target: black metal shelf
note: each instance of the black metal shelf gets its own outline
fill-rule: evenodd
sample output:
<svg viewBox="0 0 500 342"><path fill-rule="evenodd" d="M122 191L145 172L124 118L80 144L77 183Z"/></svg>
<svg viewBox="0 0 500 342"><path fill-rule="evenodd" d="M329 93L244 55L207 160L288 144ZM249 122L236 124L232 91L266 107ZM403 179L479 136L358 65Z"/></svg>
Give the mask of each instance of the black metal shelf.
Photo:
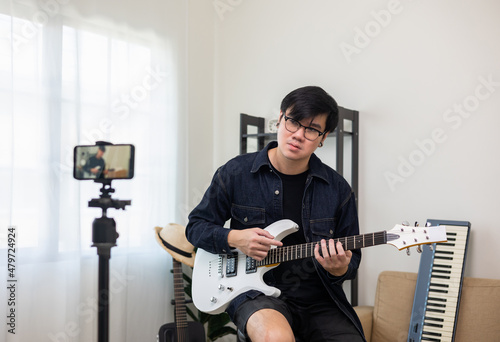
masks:
<svg viewBox="0 0 500 342"><path fill-rule="evenodd" d="M327 139L331 137L336 139L336 171L343 176L344 170L344 139L349 136L352 140L351 147L351 186L355 195L357 206L358 192L359 151L359 112L341 107L339 107L339 121L336 130L328 135ZM277 133L265 133L265 118L253 116L242 113L240 115L240 154L244 154L248 153L248 139L257 139L257 150L261 150L265 147L266 143L277 138ZM351 281L351 305L356 306L358 303L358 279L357 277ZM257 129L257 133L248 133L248 128L253 126ZM351 122L346 128L345 121ZM350 131L345 129L350 127Z"/></svg>

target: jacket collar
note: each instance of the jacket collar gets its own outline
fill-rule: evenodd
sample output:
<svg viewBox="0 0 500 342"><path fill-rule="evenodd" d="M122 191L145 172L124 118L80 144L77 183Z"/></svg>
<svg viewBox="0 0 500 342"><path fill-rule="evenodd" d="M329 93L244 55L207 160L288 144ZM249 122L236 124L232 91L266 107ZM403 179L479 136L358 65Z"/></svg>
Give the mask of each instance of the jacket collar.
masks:
<svg viewBox="0 0 500 342"><path fill-rule="evenodd" d="M262 150L258 152L254 161L251 171L253 173L255 173L265 166L265 171L272 169L272 166L268 157L268 151L273 148L276 148L278 145L276 141L272 141ZM324 165L318 157L313 153L310 158L309 163L309 174L314 177L317 177L323 180L327 183L329 183L326 169Z"/></svg>

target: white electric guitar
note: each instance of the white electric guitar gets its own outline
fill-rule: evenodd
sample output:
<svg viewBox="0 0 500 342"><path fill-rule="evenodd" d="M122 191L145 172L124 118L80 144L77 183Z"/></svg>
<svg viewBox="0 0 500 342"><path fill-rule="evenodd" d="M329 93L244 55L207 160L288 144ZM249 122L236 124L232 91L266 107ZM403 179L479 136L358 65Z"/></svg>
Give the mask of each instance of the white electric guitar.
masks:
<svg viewBox="0 0 500 342"><path fill-rule="evenodd" d="M258 290L267 295L278 297L280 293L279 289L267 285L263 280L264 273L275 267L280 263L314 256L314 248L317 242L312 242L296 245L279 247L273 246L263 260L259 261L247 256L237 249L230 254L213 254L201 249L197 250L192 277L192 297L194 305L202 312L213 314L222 313L232 300L237 296L251 289ZM392 230L371 233L334 239L335 243L340 240L345 250L350 250L384 244L390 244L401 250L410 247L447 241L446 234L446 226L426 227L413 227L401 225L396 225ZM265 229L279 241L288 235L297 231L299 227L292 221L287 219L278 221L270 225Z"/></svg>

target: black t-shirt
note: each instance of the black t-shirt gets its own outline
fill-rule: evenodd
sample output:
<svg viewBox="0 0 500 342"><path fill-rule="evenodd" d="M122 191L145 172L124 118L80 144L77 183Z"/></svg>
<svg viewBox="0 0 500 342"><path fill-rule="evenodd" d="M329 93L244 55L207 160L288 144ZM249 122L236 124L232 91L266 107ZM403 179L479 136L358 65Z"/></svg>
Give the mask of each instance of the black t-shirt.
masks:
<svg viewBox="0 0 500 342"><path fill-rule="evenodd" d="M274 286L278 287L282 292L281 297L305 304L311 303L311 301L326 300L330 298L317 273L312 258L306 258L297 260L284 262L270 272L275 282ZM283 211L283 219L290 219L299 225L299 231L289 235L282 240L284 246L294 245L306 243L302 222L303 198L308 175L308 171L297 175L286 175L274 170L280 177L282 181Z"/></svg>

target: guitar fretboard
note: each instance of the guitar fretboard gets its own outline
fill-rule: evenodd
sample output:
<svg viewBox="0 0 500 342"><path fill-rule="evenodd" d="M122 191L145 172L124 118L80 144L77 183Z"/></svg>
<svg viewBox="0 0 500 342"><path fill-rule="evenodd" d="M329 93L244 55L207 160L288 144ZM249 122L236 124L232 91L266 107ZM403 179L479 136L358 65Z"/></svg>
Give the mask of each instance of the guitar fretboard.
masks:
<svg viewBox="0 0 500 342"><path fill-rule="evenodd" d="M173 268L174 272L173 276L174 280L174 288L175 310L175 317L177 332L178 341L187 341L187 330L188 326L186 310L185 306L184 287L184 282L181 262L173 259Z"/></svg>
<svg viewBox="0 0 500 342"><path fill-rule="evenodd" d="M314 247L320 242L310 242L296 245L273 248L269 251L267 257L260 261L256 261L256 266L264 266L289 261L312 257L314 256ZM388 235L386 231L365 234L345 237L334 239L335 244L341 241L344 250L350 250L373 246L387 243Z"/></svg>

